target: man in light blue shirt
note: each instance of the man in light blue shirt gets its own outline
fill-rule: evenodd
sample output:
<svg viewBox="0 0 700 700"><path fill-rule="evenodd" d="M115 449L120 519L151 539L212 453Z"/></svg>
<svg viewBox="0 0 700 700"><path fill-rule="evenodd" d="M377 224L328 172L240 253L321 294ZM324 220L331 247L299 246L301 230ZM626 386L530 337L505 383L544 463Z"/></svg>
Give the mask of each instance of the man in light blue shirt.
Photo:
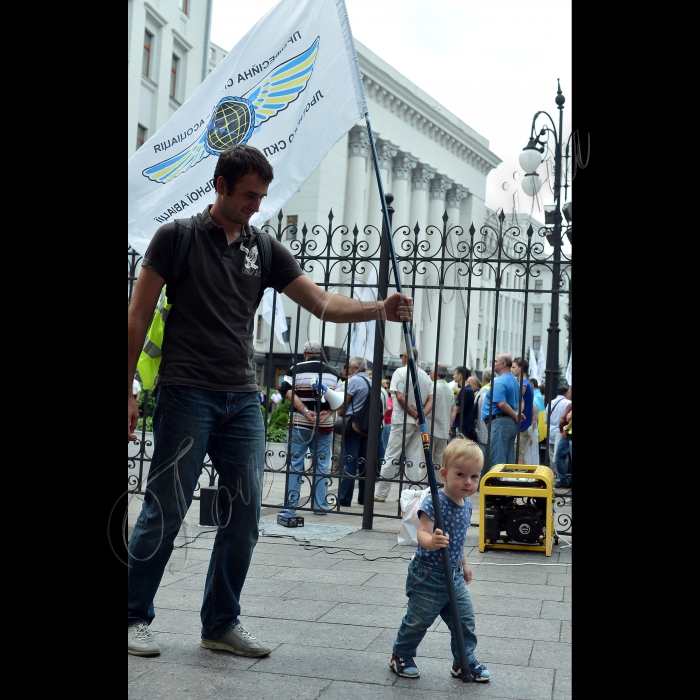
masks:
<svg viewBox="0 0 700 700"><path fill-rule="evenodd" d="M490 433L490 441L489 469L498 464L515 464L514 440L519 433L518 426L518 406L520 394L519 382L512 373L512 358L506 354L500 354L496 357L494 369L497 376L483 399L482 412L482 417Z"/></svg>

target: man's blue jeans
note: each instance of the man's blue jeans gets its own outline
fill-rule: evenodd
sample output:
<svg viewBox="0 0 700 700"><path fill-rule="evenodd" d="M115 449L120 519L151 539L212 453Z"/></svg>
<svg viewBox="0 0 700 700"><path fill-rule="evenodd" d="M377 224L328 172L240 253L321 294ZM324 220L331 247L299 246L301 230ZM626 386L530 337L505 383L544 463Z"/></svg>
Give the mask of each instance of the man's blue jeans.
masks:
<svg viewBox="0 0 700 700"><path fill-rule="evenodd" d="M384 424L380 434L383 446L385 452L388 443L389 437L391 430L391 423L387 423L389 424Z"/></svg>
<svg viewBox="0 0 700 700"><path fill-rule="evenodd" d="M518 427L515 421L508 416L500 418L492 419L491 422L490 456L489 469L498 464L515 464L515 452L514 445L515 438L518 433Z"/></svg>
<svg viewBox="0 0 700 700"><path fill-rule="evenodd" d="M418 646L428 630L439 614L451 632L451 649L453 657L453 666L462 666L454 634L454 624L447 592L445 574L443 566L426 562L416 557L409 563L406 585L406 594L409 598L407 612L403 618L393 646L393 654L398 658L415 657ZM457 606L461 620L462 630L465 644L467 661L470 665L475 662L474 650L477 644L477 638L475 634L475 614L463 575L462 567L453 567L452 571Z"/></svg>
<svg viewBox="0 0 700 700"><path fill-rule="evenodd" d="M163 386L157 395L153 420L154 447L143 506L128 545L128 624L151 623L155 616L153 601L173 548L173 543L192 500L207 452L219 477L218 517L219 524L207 573L201 615L201 637L216 639L225 635L239 623L240 597L258 535L264 462L265 438L258 392L236 393L203 390L186 386Z"/></svg>
<svg viewBox="0 0 700 700"><path fill-rule="evenodd" d="M364 477L367 453L368 438L350 429L344 439L343 469L345 474L355 477ZM340 483L339 492L340 504L345 507L351 506L354 488L355 478L343 478ZM358 503L364 504L365 486L366 482L364 478L360 478L358 485Z"/></svg>
<svg viewBox="0 0 700 700"><path fill-rule="evenodd" d="M563 438L558 441L554 461L554 470L560 482L566 485L571 485L572 481L572 476L570 468L571 462L571 441Z"/></svg>
<svg viewBox="0 0 700 700"><path fill-rule="evenodd" d="M280 511L283 516L292 517L296 514L303 480L309 480L304 474L304 466L307 450L313 456L315 452L318 460L312 459L313 470L316 475L314 479L314 499L308 503L315 510L328 510L327 493L330 477L326 476L329 472L329 465L332 448L333 433L323 434L318 434L318 448L316 452L316 434L314 430L296 427L289 427L287 435L287 441L291 430L291 461L290 468L293 473L289 475L287 492L286 507Z"/></svg>
<svg viewBox="0 0 700 700"><path fill-rule="evenodd" d="M381 471L382 461L384 459L386 450L386 445L384 441L384 432L382 427L379 432L377 453L376 466L376 474L380 475Z"/></svg>

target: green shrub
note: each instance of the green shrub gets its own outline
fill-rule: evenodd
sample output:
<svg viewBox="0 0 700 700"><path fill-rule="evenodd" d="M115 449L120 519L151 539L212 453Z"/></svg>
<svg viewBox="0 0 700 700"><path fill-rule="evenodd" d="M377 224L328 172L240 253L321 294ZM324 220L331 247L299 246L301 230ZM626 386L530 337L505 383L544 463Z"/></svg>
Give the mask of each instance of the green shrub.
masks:
<svg viewBox="0 0 700 700"><path fill-rule="evenodd" d="M269 418L267 433L267 441L272 442L286 442L286 427L289 419L291 404L288 400L284 400L272 413Z"/></svg>
<svg viewBox="0 0 700 700"><path fill-rule="evenodd" d="M267 434L267 441L269 442L286 443L287 439L287 433L286 429L272 428L274 429L268 429Z"/></svg>

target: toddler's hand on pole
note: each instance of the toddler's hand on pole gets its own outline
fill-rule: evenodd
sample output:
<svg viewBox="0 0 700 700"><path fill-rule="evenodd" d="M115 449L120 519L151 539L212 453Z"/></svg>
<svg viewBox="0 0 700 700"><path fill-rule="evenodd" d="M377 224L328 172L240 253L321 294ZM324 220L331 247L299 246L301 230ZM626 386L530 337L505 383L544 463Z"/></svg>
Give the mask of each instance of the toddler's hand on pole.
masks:
<svg viewBox="0 0 700 700"><path fill-rule="evenodd" d="M432 536L432 544L434 549L438 549L447 547L449 543L449 534L443 534L442 530L438 529L434 529Z"/></svg>

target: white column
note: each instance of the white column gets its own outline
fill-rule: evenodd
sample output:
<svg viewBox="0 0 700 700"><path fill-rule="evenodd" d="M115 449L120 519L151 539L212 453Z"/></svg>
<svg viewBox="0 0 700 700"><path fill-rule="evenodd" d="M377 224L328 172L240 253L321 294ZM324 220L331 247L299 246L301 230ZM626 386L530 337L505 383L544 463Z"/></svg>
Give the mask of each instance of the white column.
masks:
<svg viewBox="0 0 700 700"><path fill-rule="evenodd" d="M392 227L395 232L402 226L408 225L410 218L410 196L409 181L412 171L416 167L418 160L410 154L399 151L392 161L392 193L395 198L392 205L394 209ZM396 356L400 354L401 343L403 339L402 324L388 323L386 327L385 353ZM406 238L402 235L394 235L394 242L397 258L402 254L400 242ZM390 283L394 278L390 266ZM399 261L399 274L401 274L401 265ZM410 290L403 291L410 294ZM402 277L402 286L404 281Z"/></svg>
<svg viewBox="0 0 700 700"><path fill-rule="evenodd" d="M440 361L449 366L455 366L462 363L455 360L454 353L456 319L465 315L459 290L446 290L440 295L441 309L440 342ZM448 218L447 224L448 230L444 256L450 261L458 257L457 244L457 235L450 235L450 228L458 226L460 219L460 209L462 200L467 196L469 190L459 185L454 185L447 192L445 201ZM447 263L444 283L446 287L454 287L457 278L455 274L455 265ZM464 240L464 233L458 240ZM471 308L477 308L474 302ZM472 300L477 300L474 295Z"/></svg>
<svg viewBox="0 0 700 700"><path fill-rule="evenodd" d="M392 161L392 192L395 198L392 206L395 210L393 218L393 229L395 230L404 225L409 225L410 221L410 209L411 195L409 184L413 170L418 163L418 159L407 153L399 151Z"/></svg>
<svg viewBox="0 0 700 700"><path fill-rule="evenodd" d="M425 285L432 272L431 267L422 265L422 259L426 257L425 252L426 229L428 224L428 192L431 182L436 173L436 169L419 162L414 171L412 181L412 191L410 225L412 233L410 240L418 246L417 253L417 263L415 275L415 283L420 286ZM415 289L414 297L415 337L421 360L432 361L425 353L423 334L428 319L425 301L425 292L421 289ZM416 225L421 229L416 242L414 231ZM412 283L413 271L410 275ZM432 277L434 282L435 275L433 272Z"/></svg>
<svg viewBox="0 0 700 700"><path fill-rule="evenodd" d="M391 167L393 158L397 155L398 147L388 141L377 138L375 143L376 147L380 173L385 194L389 193L389 171ZM375 227L381 232L383 217L378 187L374 170L374 165L372 162L371 167L372 172L370 177L369 202L367 217L367 223Z"/></svg>
<svg viewBox="0 0 700 700"><path fill-rule="evenodd" d="M367 156L370 150L368 134L365 127L356 125L349 131L348 144L348 175L346 189L344 220L351 232L356 224L359 230L364 226L365 213L365 179Z"/></svg>
<svg viewBox="0 0 700 700"><path fill-rule="evenodd" d="M378 278L379 270L379 260L381 249L381 234L383 222L383 215L380 195L373 162L369 162L370 171L368 199L369 203L366 222L369 227L370 233L367 238L368 246L368 255L376 259L375 265ZM377 138L375 142L380 173L385 195L390 191L387 189L389 177L389 171L392 164L392 158L397 155L397 147L388 141ZM367 269L366 279L370 272L370 265Z"/></svg>
<svg viewBox="0 0 700 700"><path fill-rule="evenodd" d="M364 224L365 180L367 156L369 152L369 139L366 127L357 125L348 132L348 161L343 222L351 232L356 224L360 230ZM328 323L326 327L326 344L346 348L346 336L348 329L348 324L340 324ZM340 282L349 283L350 274L342 273L340 265L335 265L330 275L329 282L331 292L349 296L349 288L336 288ZM333 246L336 251L340 250L341 240L339 233L333 242ZM342 236L342 240L352 240L352 233ZM339 226L341 222L334 221L334 228Z"/></svg>
<svg viewBox="0 0 700 700"><path fill-rule="evenodd" d="M483 200L476 197L470 192L461 208L461 223L466 233L473 222L477 235L480 234L481 228L486 221L486 206ZM497 224L494 228L498 228Z"/></svg>

